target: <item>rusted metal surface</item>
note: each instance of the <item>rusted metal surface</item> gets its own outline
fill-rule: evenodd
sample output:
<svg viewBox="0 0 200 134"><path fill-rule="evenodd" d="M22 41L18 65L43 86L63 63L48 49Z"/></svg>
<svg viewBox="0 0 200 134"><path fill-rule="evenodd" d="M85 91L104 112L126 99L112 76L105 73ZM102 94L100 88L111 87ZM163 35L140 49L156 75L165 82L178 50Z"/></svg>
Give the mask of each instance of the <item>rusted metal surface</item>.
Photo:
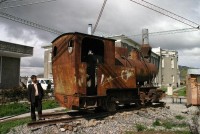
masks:
<svg viewBox="0 0 200 134"><path fill-rule="evenodd" d="M102 106L110 102L105 102L105 98L108 101L110 97L112 101L121 102L131 102L136 101L140 99L139 94L140 87L147 86L143 84L146 82L150 85L152 80L156 75L158 71L155 65L146 61L146 60L138 50L134 50L129 54L127 48L123 48L117 47L115 49L115 44L114 40L78 33L68 33L60 36L53 41L52 56L53 76L55 88L55 98L59 101L61 105L66 107L70 109L77 108L84 108L96 106ZM144 99L148 98L152 99L154 98L147 93L152 88L148 88L144 90L145 95ZM151 48L148 46L144 46L144 50L145 51L141 50L148 55Z"/></svg>
<svg viewBox="0 0 200 134"><path fill-rule="evenodd" d="M136 76L137 82L141 82L150 81L157 75L158 71L157 67L153 64L146 61L140 57L139 56L139 52L135 51L132 51L129 58L125 58L118 56L120 55L116 53L115 55L117 60L120 62L121 62L122 65L126 67L136 68L136 74L135 72Z"/></svg>
<svg viewBox="0 0 200 134"><path fill-rule="evenodd" d="M197 79L198 79L199 76L200 78L200 75L195 75L189 74L186 78L186 84L187 90L186 88L187 101L187 105L200 105L200 84Z"/></svg>
<svg viewBox="0 0 200 134"><path fill-rule="evenodd" d="M151 46L149 44L145 44L141 46L141 52L144 58L150 58L151 54Z"/></svg>
<svg viewBox="0 0 200 134"><path fill-rule="evenodd" d="M127 88L136 88L135 70L134 68L123 67L119 66L115 66L99 65L98 68L98 95L103 96L107 95L106 94L107 89L118 88L124 89Z"/></svg>
<svg viewBox="0 0 200 134"><path fill-rule="evenodd" d="M86 47L91 43L91 40L97 41L102 41L104 44L105 49L104 50L104 55L103 60L104 64L111 65L113 66L115 63L115 51L114 40L100 38L93 36L92 37L88 35L76 33L72 33L74 34L66 34L62 36L61 36L53 41L53 72L55 87L55 96L57 100L61 103L61 105L71 108L74 106L79 106L79 96L86 96L87 94L87 70L88 64L87 66L86 61L82 62L82 57L81 53L82 54L81 48ZM69 52L69 44L72 39L73 41L72 47ZM87 43L83 44L84 40L88 40L88 44ZM93 45L95 46L95 44L91 44Z"/></svg>

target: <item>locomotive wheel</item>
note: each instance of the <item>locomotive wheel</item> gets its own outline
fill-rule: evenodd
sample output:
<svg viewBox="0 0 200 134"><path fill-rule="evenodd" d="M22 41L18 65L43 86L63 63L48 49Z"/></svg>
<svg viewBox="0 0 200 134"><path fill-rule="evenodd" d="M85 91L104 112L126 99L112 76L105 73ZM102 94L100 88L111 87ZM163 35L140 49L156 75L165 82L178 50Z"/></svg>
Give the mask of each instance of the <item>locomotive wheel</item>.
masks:
<svg viewBox="0 0 200 134"><path fill-rule="evenodd" d="M115 112L117 107L116 103L115 102L113 97L107 97L105 105L107 111L110 112Z"/></svg>

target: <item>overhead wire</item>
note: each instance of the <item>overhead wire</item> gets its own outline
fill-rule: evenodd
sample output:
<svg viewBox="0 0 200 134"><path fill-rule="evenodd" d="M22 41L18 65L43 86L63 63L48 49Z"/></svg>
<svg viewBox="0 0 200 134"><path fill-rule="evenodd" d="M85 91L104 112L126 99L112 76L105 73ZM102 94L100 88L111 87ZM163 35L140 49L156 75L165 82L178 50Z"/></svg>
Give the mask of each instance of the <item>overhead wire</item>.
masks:
<svg viewBox="0 0 200 134"><path fill-rule="evenodd" d="M5 2L9 0L1 0L0 3L0 4Z"/></svg>
<svg viewBox="0 0 200 134"><path fill-rule="evenodd" d="M195 24L195 26L189 23L179 19L177 19L181 17L176 18L175 16L180 16L178 15L172 16L162 12L163 11L159 11L158 9L152 8L155 7L156 7L163 10L164 11L168 11L168 13L173 13L169 11L159 7L155 5L154 4L149 4L149 2L147 2L145 1L146 3L150 5L144 5L146 4L140 3L142 2L145 0L140 0L141 2L137 2L136 0L129 0L132 2L142 6L149 9L161 14L168 17L180 22L193 28L199 29L199 24L192 23L194 22L192 21L189 22L193 22L191 23ZM148 6L151 5L153 6L153 7ZM187 20L189 19L185 19L183 20ZM183 16L182 19L184 18ZM174 12L173 14L175 14Z"/></svg>
<svg viewBox="0 0 200 134"><path fill-rule="evenodd" d="M192 32L199 31L198 29L192 28L184 28L182 29L168 30L163 31L151 32L150 31L149 36L156 36L163 35L176 34L181 33ZM133 37L142 36L142 34L127 35L122 35L124 34L119 35L115 35L106 33L101 31L97 31L96 34L96 35L106 37L107 37L121 36L121 38L129 38Z"/></svg>
<svg viewBox="0 0 200 134"><path fill-rule="evenodd" d="M96 33L95 32L101 17L106 4L107 0L104 0L104 1L99 14L96 22L94 27L92 31L92 34Z"/></svg>
<svg viewBox="0 0 200 134"><path fill-rule="evenodd" d="M163 8L156 5L152 3L148 2L144 0L141 0L144 2L158 8L171 14L183 19L187 21L197 25L198 27L199 25L199 24L186 18L172 12Z"/></svg>
<svg viewBox="0 0 200 134"><path fill-rule="evenodd" d="M25 1L24 0L4 0L5 2L4 3L16 2L17 1L17 2L21 1Z"/></svg>
<svg viewBox="0 0 200 134"><path fill-rule="evenodd" d="M0 13L0 17L10 20L23 24L25 24L25 25L33 27L41 30L49 32L55 34L60 35L64 33L60 31L46 26L33 22L23 19L7 13L1 12Z"/></svg>
<svg viewBox="0 0 200 134"><path fill-rule="evenodd" d="M33 2L25 4L20 4L12 6L2 7L1 6L0 10L5 9L12 8L25 6L37 4L45 3L49 2L58 1L56 0L45 0L43 1Z"/></svg>

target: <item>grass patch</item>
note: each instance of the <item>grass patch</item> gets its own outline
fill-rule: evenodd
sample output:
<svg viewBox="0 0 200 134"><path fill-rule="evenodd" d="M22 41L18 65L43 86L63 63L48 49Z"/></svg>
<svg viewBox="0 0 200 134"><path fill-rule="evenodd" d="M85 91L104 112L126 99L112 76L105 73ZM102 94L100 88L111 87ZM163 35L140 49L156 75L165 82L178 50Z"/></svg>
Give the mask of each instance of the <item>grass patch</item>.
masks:
<svg viewBox="0 0 200 134"><path fill-rule="evenodd" d="M186 96L186 87L183 88L177 91L179 97L180 96Z"/></svg>
<svg viewBox="0 0 200 134"><path fill-rule="evenodd" d="M1 134L5 134L9 132L11 129L12 128L17 126L26 124L26 123L30 122L30 118L23 118L25 119L21 119L9 121L1 123L0 128L0 132Z"/></svg>
<svg viewBox="0 0 200 134"><path fill-rule="evenodd" d="M167 129L172 129L170 128L174 127L174 123L168 121L164 121L166 122L163 122L162 126L166 128Z"/></svg>
<svg viewBox="0 0 200 134"><path fill-rule="evenodd" d="M28 103L12 103L14 104L10 104L0 105L0 117L15 115L20 115L18 114L26 113L30 111L29 108L29 107Z"/></svg>
<svg viewBox="0 0 200 134"><path fill-rule="evenodd" d="M175 119L182 120L186 118L180 115L178 115L174 117L177 118Z"/></svg>
<svg viewBox="0 0 200 134"><path fill-rule="evenodd" d="M30 112L30 105L27 103L11 103L13 104L8 104L0 105L0 118L7 116L18 115ZM46 100L42 102L43 106L43 110L47 109L51 109L54 108L59 107L59 104L54 100Z"/></svg>
<svg viewBox="0 0 200 134"><path fill-rule="evenodd" d="M54 108L59 107L59 104L54 100L45 100L47 101L43 101L42 107L44 111L46 109L50 109Z"/></svg>
<svg viewBox="0 0 200 134"><path fill-rule="evenodd" d="M143 125L141 124L136 124L136 128L138 132L143 131L147 128Z"/></svg>
<svg viewBox="0 0 200 134"><path fill-rule="evenodd" d="M181 128L189 126L185 123L178 123L178 124L173 122L167 121L166 121L162 123L162 126L166 128L167 129L172 129L174 127L180 127Z"/></svg>
<svg viewBox="0 0 200 134"><path fill-rule="evenodd" d="M157 118L155 122L153 122L153 126L155 127L156 126L161 126L161 124L159 120Z"/></svg>
<svg viewBox="0 0 200 134"><path fill-rule="evenodd" d="M161 86L161 90L165 91L166 93L167 91L167 87L163 86Z"/></svg>

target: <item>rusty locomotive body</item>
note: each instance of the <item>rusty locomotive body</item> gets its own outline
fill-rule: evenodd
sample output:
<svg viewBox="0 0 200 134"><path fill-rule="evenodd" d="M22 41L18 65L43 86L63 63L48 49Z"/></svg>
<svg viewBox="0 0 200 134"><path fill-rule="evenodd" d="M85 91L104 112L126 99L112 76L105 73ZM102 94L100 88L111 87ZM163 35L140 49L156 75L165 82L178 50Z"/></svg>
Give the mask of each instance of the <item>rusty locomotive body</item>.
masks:
<svg viewBox="0 0 200 134"><path fill-rule="evenodd" d="M100 107L109 111L115 111L117 104L126 104L135 103L140 105L159 101L163 94L160 90L153 86L151 82L156 75L158 71L156 66L148 61L148 58L151 52L151 49L149 45L142 45L141 50L132 49L130 53L128 53L127 49L115 46L115 40L74 32L76 33L67 33L60 36L52 42L52 63L53 75L55 90L55 97L61 105L71 109L83 109L95 107Z"/></svg>

